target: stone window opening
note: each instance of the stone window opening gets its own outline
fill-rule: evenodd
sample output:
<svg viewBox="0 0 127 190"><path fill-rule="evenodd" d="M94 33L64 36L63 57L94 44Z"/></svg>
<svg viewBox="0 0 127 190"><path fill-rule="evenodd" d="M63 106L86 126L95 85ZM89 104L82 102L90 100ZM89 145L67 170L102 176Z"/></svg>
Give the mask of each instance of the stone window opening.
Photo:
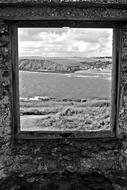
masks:
<svg viewBox="0 0 127 190"><path fill-rule="evenodd" d="M50 20L48 21L39 21L33 22L29 21L21 22L22 21L14 22L11 26L11 39L12 47L11 45L12 52L11 61L12 59L13 73L12 79L13 85L13 105L12 107L14 111L13 120L14 132L15 138L23 138L27 139L31 138L40 139L52 139L75 138L79 139L90 138L115 138L117 134L117 125L119 105L119 82L120 78L119 74L119 70L120 44L120 33L119 24L112 22L85 22L81 20L77 21L71 20L70 21L66 20L62 21L58 20ZM111 76L112 78L111 91L111 95L110 116L110 130L89 130L85 131L76 129L77 130L72 130L70 126L73 119L73 113L71 113L76 111L68 106L60 113L56 113L56 117L47 115L44 123L42 117L41 122L42 127L46 123L47 127L50 124L54 125L54 121L59 123L57 124L62 126L65 121L62 117L65 116L72 116L72 118L68 119L70 123L69 124L70 130L53 130L45 129L43 130L37 129L36 125L34 122L35 128L34 130L29 130L29 123L27 118L26 121L28 128L24 130L21 127L21 118L25 119L25 114L29 116L26 117L30 117L29 108L31 102L35 101L39 104L47 103L49 101L55 105L54 99L50 101L48 96L42 96L38 95L29 97L22 99L20 95L19 89L21 85L21 72L19 72L19 69L23 70L22 68L27 64L28 60L25 58L19 60L19 44L24 43L19 41L20 34L23 30L33 28L34 30L38 29L48 30L46 29L50 28L52 32L53 28L59 31L60 27L65 29L68 28L80 30L87 29L92 30L92 28L100 30L101 29L105 30L109 29L113 31L113 35L112 40L113 40L112 47L112 72ZM41 105L37 105L31 109L32 118L38 114L37 106L39 107ZM50 109L42 110L38 112L45 118L46 111L51 111ZM89 104L88 100L83 98L81 103L85 105L85 104ZM62 104L68 104L68 99L64 98ZM107 107L110 105L108 103L103 101L104 106ZM76 101L75 105L80 104L81 99ZM73 101L71 99L69 102L70 106L72 104L75 106ZM71 67L68 67L68 73L70 73ZM97 64L99 64L101 60L97 60ZM21 106L25 104L27 104L25 108ZM105 125L104 121L102 121L102 125ZM51 64L47 62L45 60L46 64ZM46 34L43 30L43 35ZM57 112L57 107L56 110L53 112ZM36 59L34 57L32 61ZM40 70L38 74L41 74ZM20 102L18 101L20 96ZM59 122L57 120L59 116ZM53 30L52 34L55 33ZM17 64L19 62L20 66ZM94 66L92 64L91 68ZM95 104L99 102L94 102ZM95 68L96 70L99 68Z"/></svg>

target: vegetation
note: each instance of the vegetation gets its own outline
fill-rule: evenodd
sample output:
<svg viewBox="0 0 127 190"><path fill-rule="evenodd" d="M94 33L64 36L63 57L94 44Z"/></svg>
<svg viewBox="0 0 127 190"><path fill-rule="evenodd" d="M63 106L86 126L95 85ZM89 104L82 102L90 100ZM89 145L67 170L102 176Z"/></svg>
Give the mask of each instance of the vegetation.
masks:
<svg viewBox="0 0 127 190"><path fill-rule="evenodd" d="M106 100L100 100L95 99L91 100L87 100L86 102L69 101L65 102L61 100L57 101L56 100L40 101L28 101L22 101L20 102L21 114L21 125L23 130L32 130L36 129L43 130L63 130L61 131L68 130L109 130L110 128L110 101ZM26 117L26 121L24 116L27 116L30 115L30 117ZM27 125L29 120L29 126Z"/></svg>
<svg viewBox="0 0 127 190"><path fill-rule="evenodd" d="M110 68L111 70L111 61L112 61L110 57L103 57L96 58L98 57L88 58L67 58L37 58L27 57L25 58L21 58L19 61L19 70L31 71L44 72L44 71L49 72L57 72L66 73L70 73L81 70L95 69L100 69Z"/></svg>

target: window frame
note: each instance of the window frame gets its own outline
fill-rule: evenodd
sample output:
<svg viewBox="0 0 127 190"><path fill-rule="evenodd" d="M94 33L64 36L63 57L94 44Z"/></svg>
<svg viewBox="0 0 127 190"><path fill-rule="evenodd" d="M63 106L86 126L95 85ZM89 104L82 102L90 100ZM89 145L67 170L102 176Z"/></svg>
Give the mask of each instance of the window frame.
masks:
<svg viewBox="0 0 127 190"><path fill-rule="evenodd" d="M117 136L118 119L120 92L119 94L120 86L120 69L121 47L121 33L120 24L119 22L107 21L95 21L73 20L62 20L56 19L58 20L54 20L50 19L52 20L32 21L27 21L29 20L21 21L15 21L9 22L10 26L11 55L12 73L12 114L12 121L13 133L14 139L43 139L41 140L50 139L89 139L112 138L116 138ZM110 121L111 129L110 131L106 130L98 131L42 131L21 131L20 128L20 117L19 94L19 81L18 58L18 27L25 27L29 28L30 27L34 28L45 27L66 27L64 26L76 28L112 28L113 30L113 41L112 64L112 85L111 104L111 108Z"/></svg>

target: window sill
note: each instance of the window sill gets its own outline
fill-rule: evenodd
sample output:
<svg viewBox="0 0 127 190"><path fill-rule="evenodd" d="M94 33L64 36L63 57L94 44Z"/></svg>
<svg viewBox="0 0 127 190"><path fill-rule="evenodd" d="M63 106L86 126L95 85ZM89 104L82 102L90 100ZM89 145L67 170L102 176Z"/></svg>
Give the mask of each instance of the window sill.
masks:
<svg viewBox="0 0 127 190"><path fill-rule="evenodd" d="M16 135L16 139L31 139L46 140L65 139L72 140L70 139L74 140L72 139L79 140L84 140L88 139L86 140L97 139L108 139L106 140L113 139L117 139L116 134L114 132L110 131L101 131L85 132L79 131L71 132L73 131L64 132L66 131L62 132L58 131L53 132L49 131L32 131L30 132L26 131L22 131L21 133L21 131Z"/></svg>

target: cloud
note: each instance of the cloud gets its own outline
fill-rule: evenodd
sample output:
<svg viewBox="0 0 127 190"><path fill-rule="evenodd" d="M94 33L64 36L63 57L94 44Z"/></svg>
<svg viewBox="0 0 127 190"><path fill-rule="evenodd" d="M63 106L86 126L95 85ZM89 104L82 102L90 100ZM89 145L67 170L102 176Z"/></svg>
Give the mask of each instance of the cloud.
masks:
<svg viewBox="0 0 127 190"><path fill-rule="evenodd" d="M18 31L19 56L48 56L46 57L54 56L58 57L59 56L68 57L79 56L83 57L84 56L90 57L91 56L111 56L112 54L112 29L103 29L77 28L69 28L65 27L63 28L19 28Z"/></svg>

